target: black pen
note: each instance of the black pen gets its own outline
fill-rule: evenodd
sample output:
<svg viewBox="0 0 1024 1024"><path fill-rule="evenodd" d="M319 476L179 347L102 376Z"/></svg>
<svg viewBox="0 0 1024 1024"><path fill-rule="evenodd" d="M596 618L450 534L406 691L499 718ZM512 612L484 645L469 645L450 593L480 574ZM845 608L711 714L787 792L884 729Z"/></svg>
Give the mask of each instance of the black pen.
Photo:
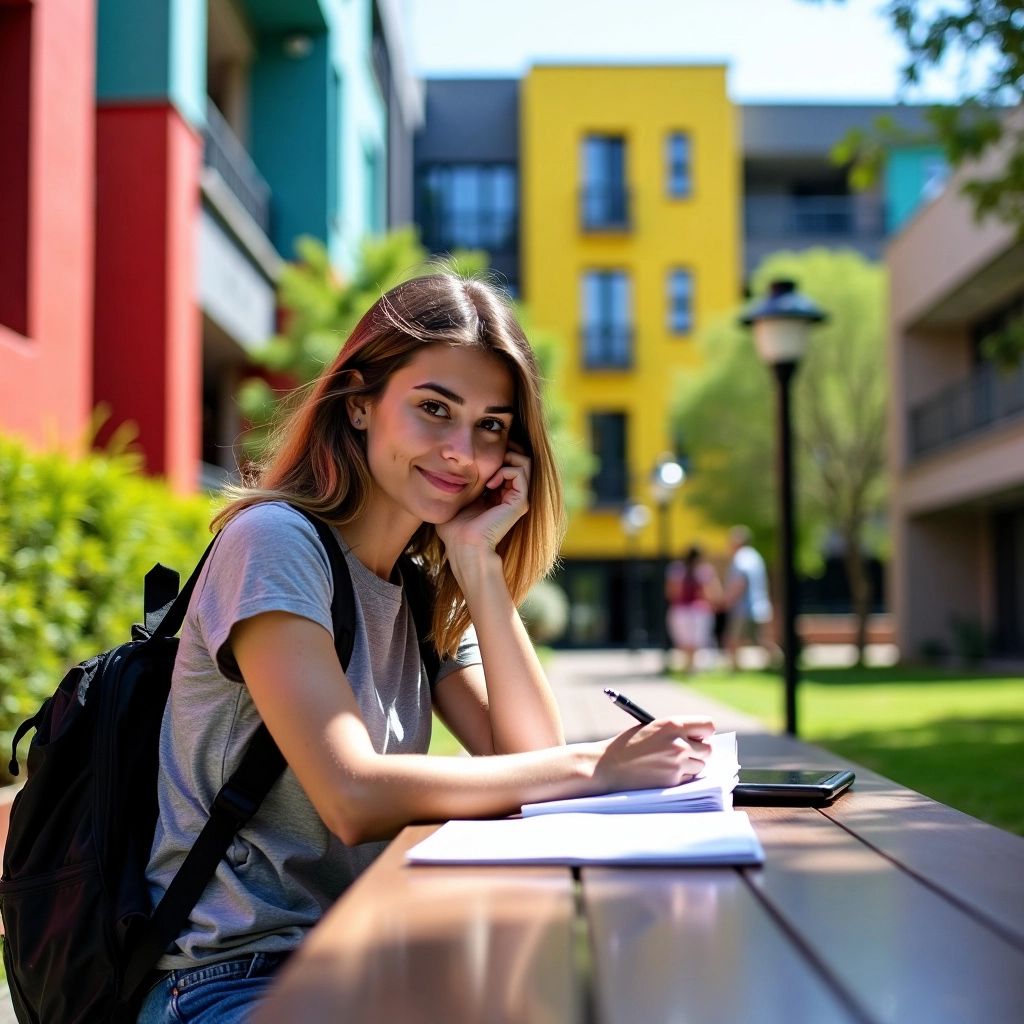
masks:
<svg viewBox="0 0 1024 1024"><path fill-rule="evenodd" d="M636 704L624 695L608 688L604 688L604 693L617 705L642 724L647 724L654 721L654 716Z"/></svg>

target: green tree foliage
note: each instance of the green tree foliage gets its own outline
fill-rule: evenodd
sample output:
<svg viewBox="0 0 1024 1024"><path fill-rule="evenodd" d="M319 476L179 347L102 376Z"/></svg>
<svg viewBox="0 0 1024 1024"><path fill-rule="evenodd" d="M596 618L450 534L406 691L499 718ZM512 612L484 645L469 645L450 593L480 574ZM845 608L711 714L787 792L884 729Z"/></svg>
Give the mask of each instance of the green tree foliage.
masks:
<svg viewBox="0 0 1024 1024"><path fill-rule="evenodd" d="M841 538L845 551L845 568L859 621L861 650L871 597L863 557L865 552L880 552L884 542L879 525L885 502L886 369L884 356L886 279L883 269L853 252L820 249L799 253L782 252L769 257L753 275L754 294L763 295L773 279L793 279L807 296L829 313L830 321L812 331L809 350L796 376L792 398L798 520L798 560L804 573L820 568L824 540L833 533ZM686 499L721 526L744 522L752 529L757 544L771 557L774 553L776 510L774 379L756 354L750 333L738 325L739 308L701 334L703 369L680 384L672 415L692 461Z"/></svg>
<svg viewBox="0 0 1024 1024"><path fill-rule="evenodd" d="M262 449L286 398L293 388L310 382L331 362L363 313L388 289L407 279L441 270L486 277L486 254L475 251L461 251L442 261L432 260L419 242L414 229L409 228L363 243L359 265L351 279L342 279L331 266L326 249L320 241L303 237L297 244L298 260L283 269L278 298L284 313L284 330L251 354L253 361L267 372L268 377L252 377L242 382L238 395L239 405L251 426L246 439L246 452L256 457ZM529 325L528 311L522 305L517 309L537 356L546 383L544 401L570 509L582 505L592 465L590 455L569 430L567 406L558 389L561 343L553 333Z"/></svg>
<svg viewBox="0 0 1024 1024"><path fill-rule="evenodd" d="M0 435L0 746L9 751L13 729L49 696L71 664L129 638L131 624L142 619L143 578L157 560L187 575L209 540L210 499L172 495L165 483L142 474L140 460L133 455L92 453L78 460L59 453L32 453L18 441ZM0 781L6 781L7 756L0 759Z"/></svg>
<svg viewBox="0 0 1024 1024"><path fill-rule="evenodd" d="M927 115L931 131L928 139L941 145L952 168L972 163L1000 144L1006 147L1006 158L996 170L967 177L962 184L979 218L991 215L1016 226L1024 235L1024 132L1020 120L1006 115L1021 104L1024 81L1024 4L1019 0L890 0L884 7L894 30L907 51L902 73L904 93L910 93L935 68L956 69L959 92L956 104L931 107ZM853 184L864 187L875 180L891 145L917 141L900 132L889 118L880 118L872 129L854 130L837 147L833 156L841 163L851 163Z"/></svg>

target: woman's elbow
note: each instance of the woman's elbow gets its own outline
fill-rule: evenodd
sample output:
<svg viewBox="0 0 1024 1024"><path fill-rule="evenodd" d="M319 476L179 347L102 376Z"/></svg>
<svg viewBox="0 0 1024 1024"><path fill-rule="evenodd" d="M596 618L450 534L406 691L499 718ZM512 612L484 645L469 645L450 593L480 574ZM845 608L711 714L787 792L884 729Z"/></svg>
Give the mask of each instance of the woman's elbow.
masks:
<svg viewBox="0 0 1024 1024"><path fill-rule="evenodd" d="M384 796L377 791L377 787L349 781L320 813L326 827L347 846L355 846L363 843L392 839L400 830L401 824L395 822L392 816L386 813L388 802Z"/></svg>

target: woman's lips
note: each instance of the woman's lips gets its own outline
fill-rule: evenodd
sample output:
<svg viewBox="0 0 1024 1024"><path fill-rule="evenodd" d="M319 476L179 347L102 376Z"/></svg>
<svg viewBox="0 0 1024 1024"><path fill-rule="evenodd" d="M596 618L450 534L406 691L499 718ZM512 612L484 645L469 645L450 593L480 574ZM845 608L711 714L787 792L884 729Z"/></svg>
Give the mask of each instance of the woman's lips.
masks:
<svg viewBox="0 0 1024 1024"><path fill-rule="evenodd" d="M464 490L468 484L468 481L464 479L441 474L436 474L422 468L417 469L426 479L431 484L438 489L450 494L458 493Z"/></svg>

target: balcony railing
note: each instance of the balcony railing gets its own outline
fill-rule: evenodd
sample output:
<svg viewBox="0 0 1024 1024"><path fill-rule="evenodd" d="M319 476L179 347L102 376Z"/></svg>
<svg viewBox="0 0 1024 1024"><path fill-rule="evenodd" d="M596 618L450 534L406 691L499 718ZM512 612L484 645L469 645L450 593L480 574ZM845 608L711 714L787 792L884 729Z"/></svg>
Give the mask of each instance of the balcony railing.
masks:
<svg viewBox="0 0 1024 1024"><path fill-rule="evenodd" d="M969 377L949 387L911 409L909 413L909 453L911 458L917 458L1006 421L1024 414L1024 361L1011 371L1002 371L990 364L983 364Z"/></svg>
<svg viewBox="0 0 1024 1024"><path fill-rule="evenodd" d="M633 360L633 328L622 326L584 326L581 331L584 368L592 370L606 369L623 370L632 368Z"/></svg>
<svg viewBox="0 0 1024 1024"><path fill-rule="evenodd" d="M580 191L580 212L582 229L589 232L610 231L628 231L630 227L630 194L628 189L622 186L584 186Z"/></svg>
<svg viewBox="0 0 1024 1024"><path fill-rule="evenodd" d="M861 197L839 195L798 197L786 196L749 196L744 200L745 232L749 238L792 238L803 236L878 238L885 237L883 209L880 203L865 202Z"/></svg>
<svg viewBox="0 0 1024 1024"><path fill-rule="evenodd" d="M264 234L269 235L271 189L256 167L247 151L213 103L208 101L206 125L204 136L204 165L215 170Z"/></svg>

